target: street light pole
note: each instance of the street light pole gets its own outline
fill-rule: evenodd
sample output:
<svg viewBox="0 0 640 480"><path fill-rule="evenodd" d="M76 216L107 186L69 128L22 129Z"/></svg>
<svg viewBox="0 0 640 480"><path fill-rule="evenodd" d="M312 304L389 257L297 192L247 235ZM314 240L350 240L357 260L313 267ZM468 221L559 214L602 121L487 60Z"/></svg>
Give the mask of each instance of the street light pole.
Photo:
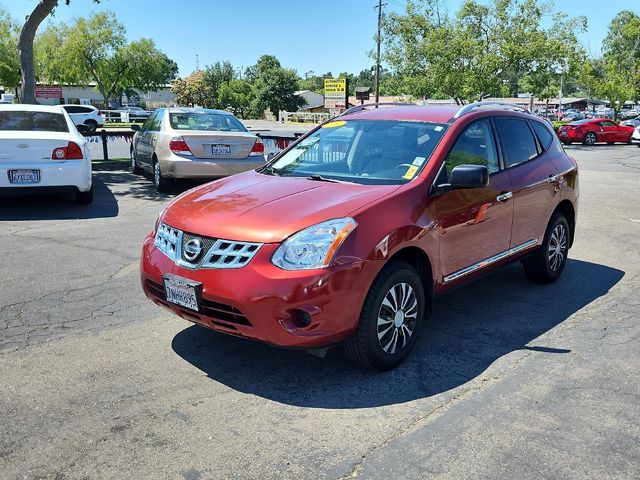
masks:
<svg viewBox="0 0 640 480"><path fill-rule="evenodd" d="M377 5L378 13L377 36L376 38L377 42L376 65L375 86L375 102L379 104L379 97L380 75L380 66L381 44L381 35L382 13L382 0L378 0L378 7Z"/></svg>

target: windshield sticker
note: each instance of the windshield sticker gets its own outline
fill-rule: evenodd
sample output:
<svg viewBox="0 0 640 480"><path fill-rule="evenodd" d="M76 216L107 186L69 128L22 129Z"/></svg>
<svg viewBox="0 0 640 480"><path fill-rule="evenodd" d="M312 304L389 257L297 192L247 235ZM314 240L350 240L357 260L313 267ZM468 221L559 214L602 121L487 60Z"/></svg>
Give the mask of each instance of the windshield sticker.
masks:
<svg viewBox="0 0 640 480"><path fill-rule="evenodd" d="M322 124L322 128L334 128L342 126L346 124L346 121L334 121L332 122L327 123L323 125Z"/></svg>
<svg viewBox="0 0 640 480"><path fill-rule="evenodd" d="M438 132L442 130L444 128L441 126L436 126L434 129L434 131Z"/></svg>
<svg viewBox="0 0 640 480"><path fill-rule="evenodd" d="M422 165L426 159L423 157L419 157L418 155L412 163L414 165L419 167L422 166Z"/></svg>
<svg viewBox="0 0 640 480"><path fill-rule="evenodd" d="M431 137L430 136L428 133L424 133L426 134L422 135L417 139L418 145L421 145L425 143L430 140Z"/></svg>
<svg viewBox="0 0 640 480"><path fill-rule="evenodd" d="M409 167L403 178L410 180L414 177L418 170L418 167L414 165L413 165Z"/></svg>

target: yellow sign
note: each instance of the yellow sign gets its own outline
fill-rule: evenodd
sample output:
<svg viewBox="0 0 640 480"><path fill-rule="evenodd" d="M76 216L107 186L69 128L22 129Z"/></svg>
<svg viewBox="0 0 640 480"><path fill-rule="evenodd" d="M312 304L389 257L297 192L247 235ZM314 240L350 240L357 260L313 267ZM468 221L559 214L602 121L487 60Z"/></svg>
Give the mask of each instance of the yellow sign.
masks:
<svg viewBox="0 0 640 480"><path fill-rule="evenodd" d="M414 177L418 170L418 167L413 165L409 167L403 178L410 180Z"/></svg>
<svg viewBox="0 0 640 480"><path fill-rule="evenodd" d="M328 95L335 94L341 94L343 98L346 91L346 79L339 78L341 79L324 79L324 89L325 95L330 94Z"/></svg>
<svg viewBox="0 0 640 480"><path fill-rule="evenodd" d="M332 122L327 123L323 125L322 124L322 128L334 128L345 125L346 123L346 121L334 121Z"/></svg>

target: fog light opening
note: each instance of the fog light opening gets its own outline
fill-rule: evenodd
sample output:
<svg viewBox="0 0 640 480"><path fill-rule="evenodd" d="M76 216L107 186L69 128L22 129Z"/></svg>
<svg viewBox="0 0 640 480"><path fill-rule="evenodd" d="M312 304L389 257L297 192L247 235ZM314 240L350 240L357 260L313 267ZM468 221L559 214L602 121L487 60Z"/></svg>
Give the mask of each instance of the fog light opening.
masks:
<svg viewBox="0 0 640 480"><path fill-rule="evenodd" d="M292 320L296 327L300 328L304 328L309 326L311 322L312 317L310 313L304 310L298 309L292 310Z"/></svg>

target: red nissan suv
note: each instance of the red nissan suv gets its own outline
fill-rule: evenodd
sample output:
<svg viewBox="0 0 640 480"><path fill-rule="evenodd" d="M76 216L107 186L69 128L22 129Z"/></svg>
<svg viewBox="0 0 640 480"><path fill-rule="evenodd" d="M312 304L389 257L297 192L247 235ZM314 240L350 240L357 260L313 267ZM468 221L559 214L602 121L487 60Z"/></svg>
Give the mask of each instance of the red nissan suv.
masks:
<svg viewBox="0 0 640 480"><path fill-rule="evenodd" d="M261 168L202 185L175 198L160 215L154 229L143 244L140 281L148 298L187 320L221 332L284 347L322 349L341 344L352 359L366 367L383 370L395 367L409 355L430 312L434 297L508 263L520 260L528 277L537 282L553 282L563 272L574 235L579 190L577 162L566 155L550 125L515 105L480 102L462 107L410 106L354 107L337 118L314 129Z"/></svg>

